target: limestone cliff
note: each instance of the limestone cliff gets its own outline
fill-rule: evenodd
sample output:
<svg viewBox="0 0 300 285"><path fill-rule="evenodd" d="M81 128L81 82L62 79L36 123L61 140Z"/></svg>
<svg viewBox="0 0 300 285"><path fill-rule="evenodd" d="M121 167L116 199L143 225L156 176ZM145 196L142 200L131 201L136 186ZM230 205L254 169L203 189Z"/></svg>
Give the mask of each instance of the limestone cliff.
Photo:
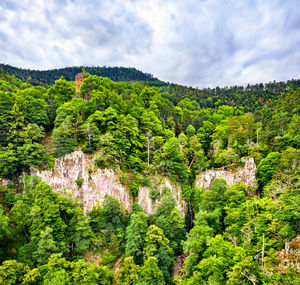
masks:
<svg viewBox="0 0 300 285"><path fill-rule="evenodd" d="M256 189L256 179L255 175L256 171L256 165L253 158L241 158L245 163L244 167L237 167L236 169L230 168L227 170L225 168L217 169L212 169L208 170L203 173L199 174L196 179L195 185L198 187L203 187L207 190L209 190L214 180L218 178L222 178L226 180L227 184L230 185L234 184L236 181L240 181L247 185L252 186Z"/></svg>
<svg viewBox="0 0 300 285"><path fill-rule="evenodd" d="M129 194L127 187L121 184L119 180L119 175L111 169L100 169L94 165L94 156L85 154L81 151L76 151L56 160L54 169L49 171L35 171L32 173L38 176L44 181L53 186L53 190L79 199L83 204L84 211L88 212L95 206L102 203L106 194L113 196L120 202L121 207L130 211L132 206L133 200ZM182 215L184 215L185 204L181 197L181 188L175 183L170 181L168 178L155 176L151 180L152 184L161 194L164 187L167 187L171 190ZM159 197L155 202L150 197L150 187L140 187L138 199L138 203L144 208L145 212L149 214L154 212L160 201ZM79 179L83 180L82 184L76 183Z"/></svg>
<svg viewBox="0 0 300 285"><path fill-rule="evenodd" d="M142 207L145 211L147 213L153 213L161 201L160 196L161 198L164 188L166 188L170 189L176 202L178 208L184 217L186 203L185 202L182 198L182 191L180 186L176 183L165 177L155 176L151 178L152 186L153 186L158 190L160 194L158 199L156 200L152 200L150 196L150 188L148 187L140 187L139 191L138 202Z"/></svg>
<svg viewBox="0 0 300 285"><path fill-rule="evenodd" d="M106 194L113 196L118 200L122 208L131 210L133 200L126 186L121 184L118 173L110 168L100 169L94 165L94 156L85 154L81 151L76 151L56 160L54 169L49 171L35 171L31 172L39 177L53 187L53 190L78 199L83 203L83 208L85 212L89 211L95 206L102 203ZM182 198L180 186L166 177L155 176L151 178L151 187L140 187L137 201L142 206L146 213L152 214L160 203L162 193L164 188L170 188L180 212L184 215L185 207L185 203ZM195 185L209 190L213 181L217 178L224 178L230 186L236 181L240 181L248 185L256 186L255 178L256 166L253 158L244 158L245 165L234 170L217 169L217 170L212 169L198 175ZM154 200L150 197L150 192L151 188L155 188L159 195L158 199ZM81 180L82 184L77 181Z"/></svg>

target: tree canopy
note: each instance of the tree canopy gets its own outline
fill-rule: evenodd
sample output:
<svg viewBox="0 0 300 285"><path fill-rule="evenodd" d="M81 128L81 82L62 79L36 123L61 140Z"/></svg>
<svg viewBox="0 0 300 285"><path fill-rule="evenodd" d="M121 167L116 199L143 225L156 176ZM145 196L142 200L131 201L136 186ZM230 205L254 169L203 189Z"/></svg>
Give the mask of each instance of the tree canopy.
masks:
<svg viewBox="0 0 300 285"><path fill-rule="evenodd" d="M299 272L294 260L293 252L298 250L300 199L299 193L300 151L299 107L300 97L300 80L208 89L199 89L161 82L152 76L133 69L115 68L85 68L80 86L72 81L81 68L68 68L46 72L21 70L1 65L3 69L18 76L9 75L0 70L0 284L110 284L114 282L121 284L174 284L173 275L175 260L184 260L180 276L175 277L178 284L299 284ZM51 187L32 174L32 169L43 170L52 168L56 159L74 151L81 150L94 160L96 168L108 168L118 174L133 204L131 214L114 197L107 195L102 203L85 215L79 201L54 192ZM258 187L254 189L240 182L228 185L224 179L215 179L208 189L196 187L196 176L207 169L227 169L233 172L244 164L242 157L253 157L257 166L256 176ZM152 215L147 215L137 203L140 190L147 191L154 206ZM177 185L182 199L172 196L170 189L160 187L166 177ZM178 201L186 208L186 221L177 207ZM98 75L109 75L109 79Z"/></svg>

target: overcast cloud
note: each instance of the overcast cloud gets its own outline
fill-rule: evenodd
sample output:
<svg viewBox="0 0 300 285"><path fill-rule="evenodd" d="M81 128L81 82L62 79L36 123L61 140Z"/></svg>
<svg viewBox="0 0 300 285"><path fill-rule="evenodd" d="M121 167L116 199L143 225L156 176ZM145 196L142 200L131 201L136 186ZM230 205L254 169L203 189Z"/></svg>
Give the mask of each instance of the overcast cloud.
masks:
<svg viewBox="0 0 300 285"><path fill-rule="evenodd" d="M177 0L101 0L97 1L79 0L29 0L0 0L0 62L23 68L44 69L83 65L104 66L130 66L152 74L162 80L187 85L202 87L210 87L285 80L300 77L300 0L275 1L231 0Z"/></svg>

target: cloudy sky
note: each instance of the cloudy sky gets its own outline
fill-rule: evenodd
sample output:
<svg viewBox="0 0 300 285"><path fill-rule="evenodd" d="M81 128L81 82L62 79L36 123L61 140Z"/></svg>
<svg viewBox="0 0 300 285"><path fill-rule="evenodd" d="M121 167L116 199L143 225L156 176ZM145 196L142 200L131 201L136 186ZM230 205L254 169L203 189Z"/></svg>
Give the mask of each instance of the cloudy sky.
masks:
<svg viewBox="0 0 300 285"><path fill-rule="evenodd" d="M83 0L0 0L0 62L23 68L44 69L83 65L104 66L129 66L150 73L162 80L187 85L202 87L210 87L285 80L300 77L300 0L294 0L231 0Z"/></svg>

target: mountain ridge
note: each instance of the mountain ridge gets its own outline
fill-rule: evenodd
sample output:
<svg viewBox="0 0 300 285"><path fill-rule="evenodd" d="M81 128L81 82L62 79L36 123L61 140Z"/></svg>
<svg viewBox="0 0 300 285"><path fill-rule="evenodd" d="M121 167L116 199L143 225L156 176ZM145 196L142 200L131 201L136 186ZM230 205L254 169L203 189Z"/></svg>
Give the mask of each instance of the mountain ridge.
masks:
<svg viewBox="0 0 300 285"><path fill-rule="evenodd" d="M175 105L184 99L191 100L201 108L216 108L222 105L228 105L232 106L243 107L245 111L252 112L261 108L264 104L270 100L277 102L280 97L285 95L290 89L295 90L300 87L300 79L295 79L279 82L274 81L267 83L248 84L247 86L238 86L207 88L199 88L184 86L179 84L162 81L155 77L151 74L140 71L134 68L120 67L69 67L42 71L18 68L7 64L0 64L0 71L7 73L33 85L43 85L47 87L52 85L62 76L69 81L74 81L76 74L81 73L83 69L90 74L109 78L114 81L137 82L141 82L150 86L154 86L159 88L161 92L166 92L172 95L171 101Z"/></svg>
<svg viewBox="0 0 300 285"><path fill-rule="evenodd" d="M31 83L51 85L58 79L62 76L68 81L72 81L75 79L75 75L79 73L84 69L84 70L92 75L96 75L110 78L114 81L150 81L148 82L159 80L152 75L153 74L143 72L133 67L127 67L87 66L77 66L58 68L51 69L45 70L25 69L2 63L0 66L0 70L1 70L11 75L14 75L24 81L28 81Z"/></svg>

